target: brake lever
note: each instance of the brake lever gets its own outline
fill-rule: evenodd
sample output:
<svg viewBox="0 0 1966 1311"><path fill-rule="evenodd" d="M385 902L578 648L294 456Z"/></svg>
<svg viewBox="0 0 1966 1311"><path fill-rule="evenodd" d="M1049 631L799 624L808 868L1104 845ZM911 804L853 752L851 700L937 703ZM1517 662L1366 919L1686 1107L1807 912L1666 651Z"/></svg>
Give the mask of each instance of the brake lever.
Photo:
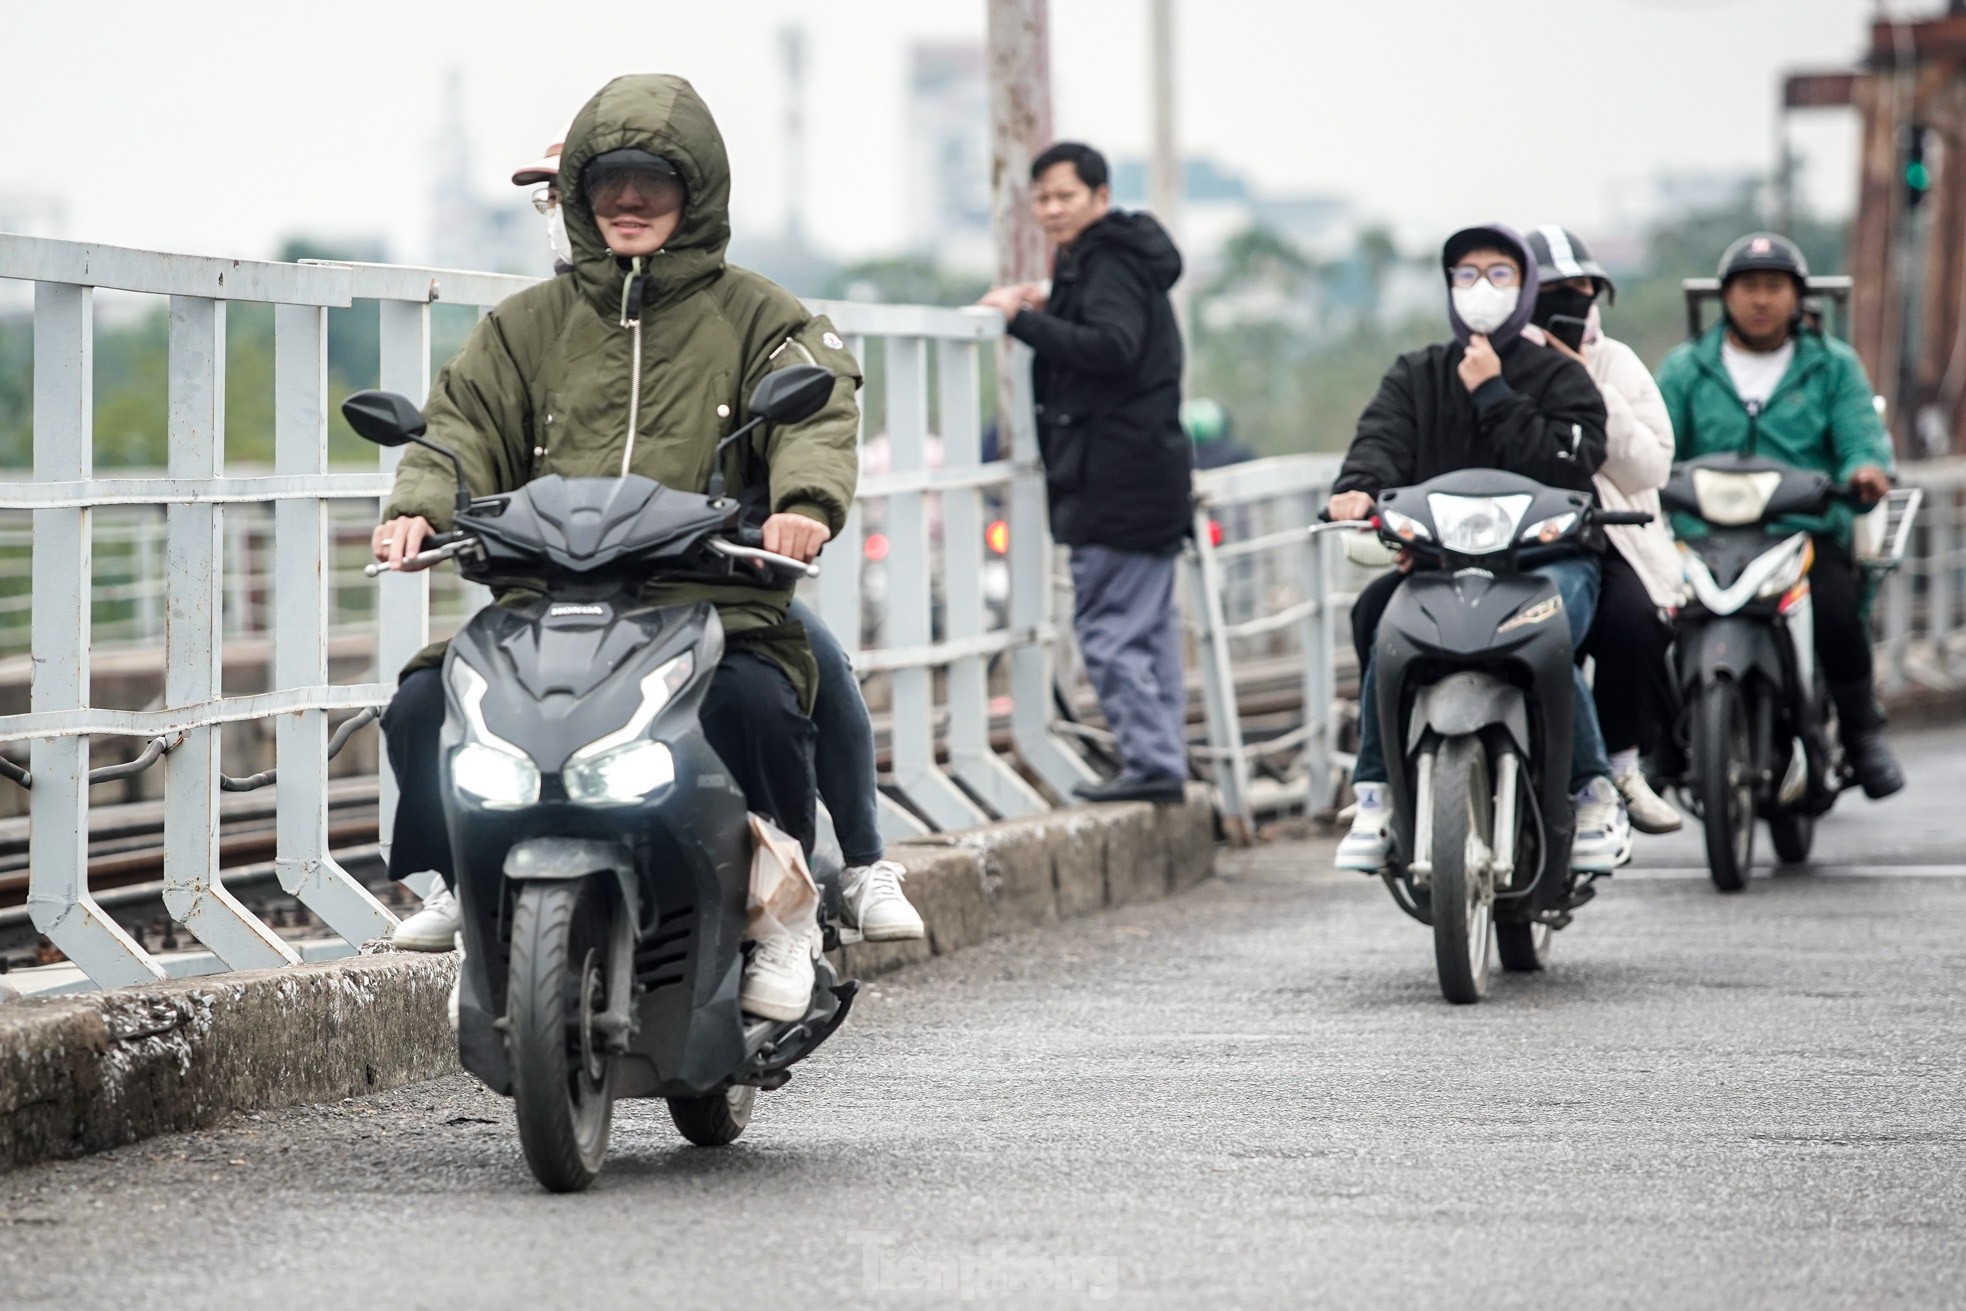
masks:
<svg viewBox="0 0 1966 1311"><path fill-rule="evenodd" d="M460 533L446 534L449 540L436 549L425 550L402 561L398 567L393 569L385 562L372 562L364 566L364 575L372 579L391 572L415 572L409 566L414 565L419 570L452 558L461 552L469 544Z"/></svg>
<svg viewBox="0 0 1966 1311"><path fill-rule="evenodd" d="M820 574L818 565L805 563L794 558L760 548L742 545L719 538L711 538L708 543L711 550L732 558L757 561L771 565L785 572L808 578L817 578Z"/></svg>

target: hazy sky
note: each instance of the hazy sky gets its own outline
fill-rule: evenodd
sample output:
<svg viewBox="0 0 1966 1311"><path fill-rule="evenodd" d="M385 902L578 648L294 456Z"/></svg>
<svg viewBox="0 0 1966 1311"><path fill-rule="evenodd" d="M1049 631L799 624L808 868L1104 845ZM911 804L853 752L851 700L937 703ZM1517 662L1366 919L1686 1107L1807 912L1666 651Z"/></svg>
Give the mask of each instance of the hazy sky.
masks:
<svg viewBox="0 0 1966 1311"><path fill-rule="evenodd" d="M70 236L119 244L262 257L288 232L385 234L399 258L420 256L444 69L462 69L475 167L486 192L523 200L505 176L557 135L578 104L614 74L670 70L690 77L710 102L730 141L739 229L769 230L782 212L781 99L775 32L792 19L810 28L808 228L822 245L844 255L890 250L904 237L904 68L911 40L982 34L984 0L649 0L627 5L578 0L344 0L337 4L128 0L9 5L0 91L0 192L59 196ZM1765 168L1772 155L1779 70L1848 66L1862 49L1874 0L1176 0L1183 145L1244 170L1267 189L1341 192L1416 240L1495 215L1521 223L1556 220L1587 230L1642 199L1646 181L1660 169ZM1145 0L1051 0L1056 126L1123 155L1146 142ZM1811 192L1825 207L1847 206L1853 187L1853 130L1833 111L1797 135L1815 165ZM1938 7L1938 0L1895 0L1907 14Z"/></svg>

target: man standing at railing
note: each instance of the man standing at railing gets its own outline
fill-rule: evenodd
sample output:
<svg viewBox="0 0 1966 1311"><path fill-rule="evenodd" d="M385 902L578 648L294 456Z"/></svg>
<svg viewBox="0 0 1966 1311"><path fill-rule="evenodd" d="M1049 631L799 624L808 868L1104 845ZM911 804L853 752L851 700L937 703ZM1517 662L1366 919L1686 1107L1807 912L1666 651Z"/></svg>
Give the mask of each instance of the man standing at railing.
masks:
<svg viewBox="0 0 1966 1311"><path fill-rule="evenodd" d="M1106 159L1090 146L1065 141L1039 154L1031 169L1034 214L1057 249L1050 290L1031 285L993 289L980 302L1003 313L1009 334L1032 347L1040 449L1045 463L1053 536L1071 549L1075 633L1087 672L1117 741L1124 768L1115 779L1077 789L1089 801L1180 801L1187 773L1185 738L1186 700L1174 590L1175 558L1191 526L1191 455L1179 415L1183 346L1168 292L1182 272L1182 259L1165 230L1150 215L1112 210Z"/></svg>

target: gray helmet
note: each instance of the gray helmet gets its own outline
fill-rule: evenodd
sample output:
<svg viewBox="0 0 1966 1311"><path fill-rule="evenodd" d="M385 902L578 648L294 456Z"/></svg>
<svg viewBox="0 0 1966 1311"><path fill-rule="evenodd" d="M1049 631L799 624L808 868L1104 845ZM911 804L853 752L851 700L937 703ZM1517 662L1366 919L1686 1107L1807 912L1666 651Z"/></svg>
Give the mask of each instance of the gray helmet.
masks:
<svg viewBox="0 0 1966 1311"><path fill-rule="evenodd" d="M1806 292L1809 273L1807 262L1799 247L1789 238L1776 233L1761 232L1749 234L1738 239L1729 246L1720 260L1717 276L1723 287L1735 276L1752 271L1775 271L1789 274L1797 283L1799 292Z"/></svg>
<svg viewBox="0 0 1966 1311"><path fill-rule="evenodd" d="M1543 225L1530 229L1526 235L1528 247L1537 264L1540 284L1546 288L1568 278L1590 277L1607 303L1615 303L1615 285L1580 237L1558 225Z"/></svg>

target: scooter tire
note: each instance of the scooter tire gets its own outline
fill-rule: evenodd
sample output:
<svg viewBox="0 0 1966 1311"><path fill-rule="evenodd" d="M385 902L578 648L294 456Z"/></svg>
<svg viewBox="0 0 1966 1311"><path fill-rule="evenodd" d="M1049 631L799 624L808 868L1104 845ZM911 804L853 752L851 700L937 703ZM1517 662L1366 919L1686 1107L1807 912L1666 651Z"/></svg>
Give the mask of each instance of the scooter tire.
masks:
<svg viewBox="0 0 1966 1311"><path fill-rule="evenodd" d="M1432 870L1430 880L1433 932L1438 979L1444 998L1455 1005L1479 1002L1487 990L1493 933L1492 900L1481 882L1489 872L1468 867L1470 836L1492 846L1492 782L1485 746L1473 736L1456 736L1441 742L1433 767Z"/></svg>
<svg viewBox="0 0 1966 1311"><path fill-rule="evenodd" d="M668 1098L667 1103L672 1122L685 1139L698 1147L719 1147L731 1144L745 1131L754 1108L758 1091L756 1087L735 1085L722 1091L695 1098Z"/></svg>
<svg viewBox="0 0 1966 1311"><path fill-rule="evenodd" d="M1768 820L1772 845L1784 865L1798 865L1806 863L1810 858L1815 827L1815 816L1787 811Z"/></svg>
<svg viewBox="0 0 1966 1311"><path fill-rule="evenodd" d="M1710 877L1716 888L1727 894L1746 890L1751 874L1755 827L1753 779L1756 766L1749 715L1742 689L1733 679L1721 676L1700 689L1693 719L1693 787L1703 825Z"/></svg>
<svg viewBox="0 0 1966 1311"><path fill-rule="evenodd" d="M595 878L577 881L528 883L521 887L513 912L508 988L508 1040L516 1117L523 1153L537 1180L551 1192L584 1191L598 1175L608 1147L613 1101L606 1057L598 1053L590 1019L605 1003L593 990L605 987L612 899Z"/></svg>
<svg viewBox="0 0 1966 1311"><path fill-rule="evenodd" d="M1547 968L1553 932L1548 924L1531 921L1499 923L1495 925L1497 955L1504 969L1510 972L1537 972Z"/></svg>

